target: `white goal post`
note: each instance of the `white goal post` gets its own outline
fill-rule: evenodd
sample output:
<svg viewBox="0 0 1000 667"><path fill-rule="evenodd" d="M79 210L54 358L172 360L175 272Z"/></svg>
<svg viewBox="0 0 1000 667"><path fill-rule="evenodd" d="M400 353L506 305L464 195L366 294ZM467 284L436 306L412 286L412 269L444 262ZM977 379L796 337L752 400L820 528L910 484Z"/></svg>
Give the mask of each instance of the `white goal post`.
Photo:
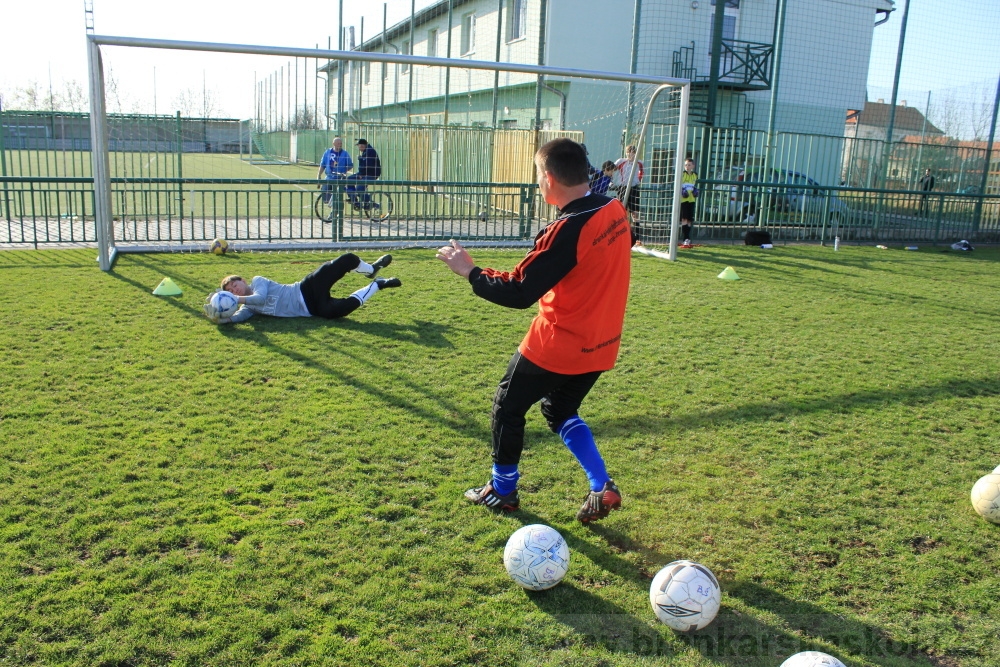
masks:
<svg viewBox="0 0 1000 667"><path fill-rule="evenodd" d="M648 102L644 119L636 144L641 156L655 102L664 91L680 89L679 113L677 120L677 140L672 159L672 202L679 202L681 195L681 178L687 146L687 125L691 83L686 79L524 64L360 51L345 51L153 39L89 34L88 41L89 85L91 105L92 164L95 194L95 222L100 268L105 271L111 270L116 253L112 223L111 182L104 74L101 47L106 46L321 59L332 61L424 66L536 75L540 81L547 76L657 86ZM677 233L679 226L679 205L671 206L669 259L676 259ZM632 179L628 179L625 195L626 202Z"/></svg>

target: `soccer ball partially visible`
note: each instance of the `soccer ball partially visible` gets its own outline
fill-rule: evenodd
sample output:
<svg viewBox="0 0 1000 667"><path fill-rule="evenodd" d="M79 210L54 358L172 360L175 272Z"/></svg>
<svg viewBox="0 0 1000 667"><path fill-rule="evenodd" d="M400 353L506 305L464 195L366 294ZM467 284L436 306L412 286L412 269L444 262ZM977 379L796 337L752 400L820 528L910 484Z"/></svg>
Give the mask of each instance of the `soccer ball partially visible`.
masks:
<svg viewBox="0 0 1000 667"><path fill-rule="evenodd" d="M560 582L568 570L570 558L568 546L562 536L554 529L545 525L535 524L522 527L513 533L506 544L503 557L505 568L514 581L526 589L538 591L551 588Z"/></svg>
<svg viewBox="0 0 1000 667"><path fill-rule="evenodd" d="M211 252L217 255L222 255L226 253L228 249L228 243L225 239L221 238L216 238L212 243L210 247Z"/></svg>
<svg viewBox="0 0 1000 667"><path fill-rule="evenodd" d="M804 651L796 654L790 657L782 663L781 667L846 667L839 659L824 653L816 651Z"/></svg>
<svg viewBox="0 0 1000 667"><path fill-rule="evenodd" d="M698 563L686 560L679 560L669 564L659 571L653 579L650 589L650 602L654 612L659 620L673 629L684 632L702 629L712 622L720 608L721 602L721 591L716 578L710 569Z"/></svg>
<svg viewBox="0 0 1000 667"><path fill-rule="evenodd" d="M971 493L971 501L974 508L977 513L991 523L1000 524L1000 466L993 471L994 472L979 479L973 487Z"/></svg>
<svg viewBox="0 0 1000 667"><path fill-rule="evenodd" d="M487 222L489 218L489 217L486 211L482 211L478 213L478 218L480 222Z"/></svg>
<svg viewBox="0 0 1000 667"><path fill-rule="evenodd" d="M230 292L226 291L219 291L210 296L210 304L216 311L220 318L229 318L233 316L239 308L239 304L236 296Z"/></svg>

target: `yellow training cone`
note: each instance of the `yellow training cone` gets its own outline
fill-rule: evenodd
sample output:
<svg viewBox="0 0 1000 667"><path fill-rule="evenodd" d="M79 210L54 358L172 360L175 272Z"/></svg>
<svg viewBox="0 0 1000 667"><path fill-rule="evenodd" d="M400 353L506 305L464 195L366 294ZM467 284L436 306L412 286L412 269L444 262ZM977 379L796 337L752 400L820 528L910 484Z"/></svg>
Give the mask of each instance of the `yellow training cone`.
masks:
<svg viewBox="0 0 1000 667"><path fill-rule="evenodd" d="M731 266L727 266L718 276L719 279L736 281L734 280L740 280L740 278L735 271Z"/></svg>
<svg viewBox="0 0 1000 667"><path fill-rule="evenodd" d="M182 293L181 289L169 277L165 277L153 291L153 295L170 296L181 295Z"/></svg>

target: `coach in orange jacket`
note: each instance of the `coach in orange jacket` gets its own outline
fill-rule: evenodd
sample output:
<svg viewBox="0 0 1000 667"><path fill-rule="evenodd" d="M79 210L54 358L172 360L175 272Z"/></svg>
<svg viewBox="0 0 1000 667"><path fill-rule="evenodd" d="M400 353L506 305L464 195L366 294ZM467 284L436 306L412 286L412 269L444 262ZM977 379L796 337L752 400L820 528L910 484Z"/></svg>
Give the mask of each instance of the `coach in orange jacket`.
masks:
<svg viewBox="0 0 1000 667"><path fill-rule="evenodd" d="M533 248L510 273L476 266L468 252L455 240L436 253L455 273L468 279L476 295L501 306L524 309L538 301L539 311L511 361L495 395L491 421L493 456L492 478L485 486L471 489L464 494L469 501L506 513L519 509L518 464L523 447L525 416L532 405L541 400L541 410L551 429L558 433L587 474L591 489L576 518L585 524L607 516L611 510L620 508L622 495L607 471L589 428L577 413L580 405L603 371L610 370L616 364L629 286L631 247L635 241L624 209L619 200L589 193L586 153L577 142L560 138L543 145L535 155L539 189L546 202L559 208L559 216L536 235Z"/></svg>

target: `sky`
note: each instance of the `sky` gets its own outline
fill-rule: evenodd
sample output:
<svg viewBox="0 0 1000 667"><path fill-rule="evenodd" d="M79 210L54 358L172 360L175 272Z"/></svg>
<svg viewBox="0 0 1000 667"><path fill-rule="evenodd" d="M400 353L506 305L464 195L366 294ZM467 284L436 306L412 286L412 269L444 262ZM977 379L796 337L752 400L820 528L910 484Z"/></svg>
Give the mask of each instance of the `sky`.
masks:
<svg viewBox="0 0 1000 667"><path fill-rule="evenodd" d="M326 46L328 38L337 34L338 2L333 0L321 3L286 0L282 2L245 1L238 4L216 0L174 0L162 4L131 0L93 0L96 34L296 47ZM928 90L958 89L994 80L1000 73L1000 0L912 0L900 84L900 99L924 99ZM214 98L216 115L247 118L253 114L254 77L262 78L287 63L287 59L231 56L103 47L105 63L119 90L118 99L109 99L109 110L153 112L171 113L181 93L200 96L205 89ZM47 90L50 77L56 93L66 80L87 81L83 0L39 0L6 4L0 34L0 92L9 95L14 88L34 81ZM904 0L899 0L889 22L875 29L868 83L870 99L890 97ZM366 38L381 29L383 3L376 0L344 0L344 25L359 28L364 16ZM409 16L411 0L385 1L390 26ZM618 4L631 13L632 0L608 0L609 9ZM431 4L433 0L416 0L417 11Z"/></svg>
<svg viewBox="0 0 1000 667"><path fill-rule="evenodd" d="M911 105L924 106L928 90L937 94L987 85L994 90L1000 70L1000 0L910 0L899 86L899 100L907 99ZM871 62L868 80L869 99L883 98L888 102L891 96L905 0L896 0L897 10L890 14L890 21L874 29Z"/></svg>
<svg viewBox="0 0 1000 667"><path fill-rule="evenodd" d="M319 3L290 0L283 2L248 0L238 3L215 0L172 0L168 2L137 2L133 0L93 0L95 34L106 35L308 48L325 47L332 36L334 49L338 27L338 1L334 0ZM177 52L102 46L107 78L109 69L126 104L139 103L143 112L153 112L154 76L157 113L172 113L172 101L190 88L200 95L204 88L214 95L222 115L246 118L253 114L254 71L261 78L287 63L288 59L208 54L181 54ZM33 0L5 4L0 35L0 91L9 95L14 88L35 81L47 91L50 77L57 95L62 81L76 80L86 88L87 75L84 0ZM371 0L343 0L344 26L354 25L359 36L361 19L364 15L366 37L381 27L383 3ZM389 26L410 16L411 0L386 0ZM431 4L433 0L416 0L417 11ZM115 101L108 96L109 111L114 111Z"/></svg>

